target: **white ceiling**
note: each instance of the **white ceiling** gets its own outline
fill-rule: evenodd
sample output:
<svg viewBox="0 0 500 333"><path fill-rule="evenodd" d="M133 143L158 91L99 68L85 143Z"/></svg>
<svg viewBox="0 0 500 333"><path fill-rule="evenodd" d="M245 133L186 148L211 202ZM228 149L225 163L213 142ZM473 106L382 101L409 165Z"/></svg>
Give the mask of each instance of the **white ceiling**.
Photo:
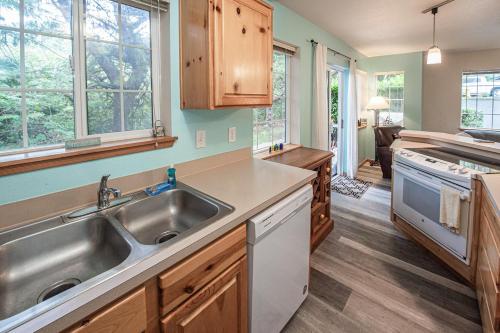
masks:
<svg viewBox="0 0 500 333"><path fill-rule="evenodd" d="M432 13L422 14L422 10L442 2L442 0L288 0L277 0L281 3L300 14L332 34L340 38L366 56L374 56L413 52L427 50L432 44ZM500 0L457 0L440 8L436 18L436 37L438 46L445 50L475 50L500 48Z"/></svg>

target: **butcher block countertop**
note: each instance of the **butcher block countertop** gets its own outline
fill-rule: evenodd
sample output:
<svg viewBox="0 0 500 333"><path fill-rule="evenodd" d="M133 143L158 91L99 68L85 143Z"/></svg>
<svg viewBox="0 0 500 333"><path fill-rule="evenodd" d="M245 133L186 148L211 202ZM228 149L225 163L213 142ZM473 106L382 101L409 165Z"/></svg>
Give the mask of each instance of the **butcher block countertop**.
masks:
<svg viewBox="0 0 500 333"><path fill-rule="evenodd" d="M320 161L326 158L334 156L332 152L310 148L301 147L279 155L273 156L265 160L275 162L292 166L300 168L305 168L310 165Z"/></svg>

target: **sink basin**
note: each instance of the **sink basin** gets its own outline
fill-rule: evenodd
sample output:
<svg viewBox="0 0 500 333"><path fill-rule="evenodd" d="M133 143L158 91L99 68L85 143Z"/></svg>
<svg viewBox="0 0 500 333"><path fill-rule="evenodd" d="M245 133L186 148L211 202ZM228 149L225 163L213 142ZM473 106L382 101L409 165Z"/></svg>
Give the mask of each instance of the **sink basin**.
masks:
<svg viewBox="0 0 500 333"><path fill-rule="evenodd" d="M105 217L93 217L65 224L60 223L48 229L36 232L30 235L20 235L20 238L10 240L0 245L0 320L7 318L58 295L71 288L118 265L126 259L131 251L131 245L122 237Z"/></svg>
<svg viewBox="0 0 500 333"><path fill-rule="evenodd" d="M173 239L179 239L177 236L200 225L205 225L211 221L221 218L231 212L230 208L203 194L190 189L177 188L153 197L149 197L145 199L131 203L121 208L116 212L115 217L140 243L149 245L165 243Z"/></svg>

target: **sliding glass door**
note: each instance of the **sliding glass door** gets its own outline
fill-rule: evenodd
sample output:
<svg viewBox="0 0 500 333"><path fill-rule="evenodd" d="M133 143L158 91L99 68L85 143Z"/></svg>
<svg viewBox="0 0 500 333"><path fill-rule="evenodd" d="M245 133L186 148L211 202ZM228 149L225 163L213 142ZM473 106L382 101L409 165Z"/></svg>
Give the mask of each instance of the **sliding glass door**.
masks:
<svg viewBox="0 0 500 333"><path fill-rule="evenodd" d="M342 159L341 143L342 133L342 117L344 101L343 100L343 69L336 67L330 67L328 71L328 103L329 143L329 149L333 152L332 165L332 175L337 175L339 163Z"/></svg>

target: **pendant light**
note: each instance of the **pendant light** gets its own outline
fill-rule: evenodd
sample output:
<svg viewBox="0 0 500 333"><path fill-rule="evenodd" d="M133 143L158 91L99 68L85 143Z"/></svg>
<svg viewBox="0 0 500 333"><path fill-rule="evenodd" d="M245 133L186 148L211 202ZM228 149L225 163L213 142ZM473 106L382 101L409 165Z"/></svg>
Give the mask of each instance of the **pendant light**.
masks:
<svg viewBox="0 0 500 333"><path fill-rule="evenodd" d="M432 7L433 21L433 44L431 48L429 48L427 55L427 63L428 65L433 64L439 64L442 62L441 51L436 44L435 39L435 29L436 15L438 12L438 7L434 7L433 9Z"/></svg>

